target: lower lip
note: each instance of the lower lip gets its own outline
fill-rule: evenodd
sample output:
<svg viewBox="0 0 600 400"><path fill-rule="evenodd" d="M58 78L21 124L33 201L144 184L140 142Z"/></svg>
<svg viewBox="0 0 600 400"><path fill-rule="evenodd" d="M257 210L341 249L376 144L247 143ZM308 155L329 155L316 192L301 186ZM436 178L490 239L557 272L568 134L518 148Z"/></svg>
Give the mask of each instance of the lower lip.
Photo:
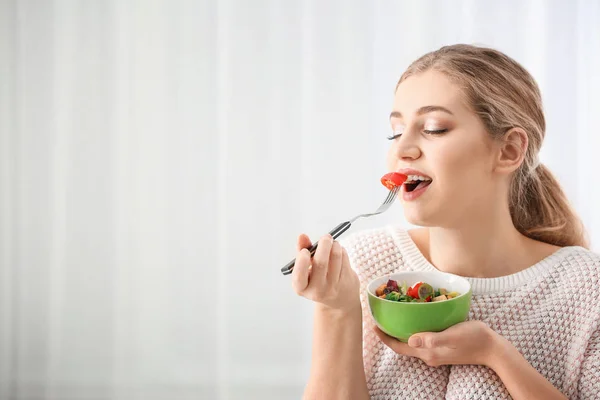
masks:
<svg viewBox="0 0 600 400"><path fill-rule="evenodd" d="M406 186L402 185L402 197L404 201L412 201L418 198L419 197L430 187L431 183L426 186L409 192L406 191Z"/></svg>

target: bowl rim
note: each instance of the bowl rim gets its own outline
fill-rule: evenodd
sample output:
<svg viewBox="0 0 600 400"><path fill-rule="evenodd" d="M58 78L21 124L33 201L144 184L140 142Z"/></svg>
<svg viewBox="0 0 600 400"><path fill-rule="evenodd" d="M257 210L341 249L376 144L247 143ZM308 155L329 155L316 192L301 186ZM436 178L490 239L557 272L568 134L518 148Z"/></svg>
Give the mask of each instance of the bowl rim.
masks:
<svg viewBox="0 0 600 400"><path fill-rule="evenodd" d="M370 280L366 287L367 294L375 299L396 304L424 305L441 304L453 301L468 295L472 293L472 286L470 282L464 277L454 274L446 272L440 271L397 271L386 274L381 275L375 278ZM369 288L373 282L382 278L393 275L398 274L403 274L406 273L416 273L435 274L448 275L459 279L464 281L468 285L469 289L465 292L456 297L440 302L402 302L396 301L380 298L370 291Z"/></svg>

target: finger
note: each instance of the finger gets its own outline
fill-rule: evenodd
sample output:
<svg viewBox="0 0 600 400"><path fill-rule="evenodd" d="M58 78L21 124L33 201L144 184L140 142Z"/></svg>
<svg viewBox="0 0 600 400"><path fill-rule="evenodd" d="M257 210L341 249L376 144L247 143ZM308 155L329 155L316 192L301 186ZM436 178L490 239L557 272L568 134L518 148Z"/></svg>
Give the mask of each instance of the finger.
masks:
<svg viewBox="0 0 600 400"><path fill-rule="evenodd" d="M452 327L448 329L440 332L424 332L412 335L408 340L408 344L412 347L417 348L421 347L422 348L432 349L442 347L447 347L454 348L456 341L455 332Z"/></svg>
<svg viewBox="0 0 600 400"><path fill-rule="evenodd" d="M302 249L297 253L296 260L294 268L292 272L292 285L294 289L297 294L301 295L307 287L309 283L310 266L311 262L310 252L306 249Z"/></svg>
<svg viewBox="0 0 600 400"><path fill-rule="evenodd" d="M416 334L411 336L408 341L408 345L413 348L423 348L432 349L440 346L439 340L434 333L422 333Z"/></svg>
<svg viewBox="0 0 600 400"><path fill-rule="evenodd" d="M311 273L311 283L314 282L317 289L321 289L325 286L331 249L333 244L333 239L331 235L327 234L322 237L319 241L319 244L313 258L312 265L313 263L313 269Z"/></svg>
<svg viewBox="0 0 600 400"><path fill-rule="evenodd" d="M407 344L400 341L388 335L376 326L375 326L373 330L384 344L390 348L396 353L413 357L418 357L418 351Z"/></svg>
<svg viewBox="0 0 600 400"><path fill-rule="evenodd" d="M340 269L341 271L343 253L342 248L339 242L334 241L332 245L332 249L330 254L328 271L327 274L327 281L332 284L338 283L340 276Z"/></svg>
<svg viewBox="0 0 600 400"><path fill-rule="evenodd" d="M299 251L304 248L309 248L313 245L312 244L309 238L306 234L300 234L297 240L297 243L296 250Z"/></svg>
<svg viewBox="0 0 600 400"><path fill-rule="evenodd" d="M348 254L345 248L342 247L342 261L339 273L338 282L343 272L343 269L346 268L350 268L351 270L351 266Z"/></svg>

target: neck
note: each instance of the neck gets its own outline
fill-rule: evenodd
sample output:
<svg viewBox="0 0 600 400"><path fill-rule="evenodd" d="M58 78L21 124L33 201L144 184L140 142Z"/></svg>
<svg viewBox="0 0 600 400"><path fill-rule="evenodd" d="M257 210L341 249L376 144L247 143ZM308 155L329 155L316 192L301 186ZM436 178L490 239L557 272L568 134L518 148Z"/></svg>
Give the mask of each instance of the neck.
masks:
<svg viewBox="0 0 600 400"><path fill-rule="evenodd" d="M421 250L433 265L440 270L462 276L488 278L503 276L515 273L532 265L553 252L552 246L535 241L524 236L514 227L508 209L494 213L488 210L484 213L479 213L463 219L465 223L456 228L450 228L432 227L425 231L426 238L420 242L425 245Z"/></svg>

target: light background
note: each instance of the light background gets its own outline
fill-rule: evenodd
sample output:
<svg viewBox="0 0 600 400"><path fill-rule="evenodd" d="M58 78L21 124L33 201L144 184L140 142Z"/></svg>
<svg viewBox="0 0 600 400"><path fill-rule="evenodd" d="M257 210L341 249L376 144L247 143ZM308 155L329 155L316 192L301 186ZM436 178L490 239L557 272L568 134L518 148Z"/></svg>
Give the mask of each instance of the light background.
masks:
<svg viewBox="0 0 600 400"><path fill-rule="evenodd" d="M295 295L279 269L293 257L296 236L303 231L315 239L346 218L376 208L386 193L378 180L385 168L389 115L395 82L413 59L442 45L460 42L490 45L509 54L531 71L541 86L549 128L541 158L557 175L589 229L595 250L600 246L600 193L596 172L600 168L598 124L600 109L600 3L596 1L460 1L104 0L0 0L0 400L299 399L309 370L313 305ZM406 224L397 205L384 215L356 223L352 231L392 223Z"/></svg>

